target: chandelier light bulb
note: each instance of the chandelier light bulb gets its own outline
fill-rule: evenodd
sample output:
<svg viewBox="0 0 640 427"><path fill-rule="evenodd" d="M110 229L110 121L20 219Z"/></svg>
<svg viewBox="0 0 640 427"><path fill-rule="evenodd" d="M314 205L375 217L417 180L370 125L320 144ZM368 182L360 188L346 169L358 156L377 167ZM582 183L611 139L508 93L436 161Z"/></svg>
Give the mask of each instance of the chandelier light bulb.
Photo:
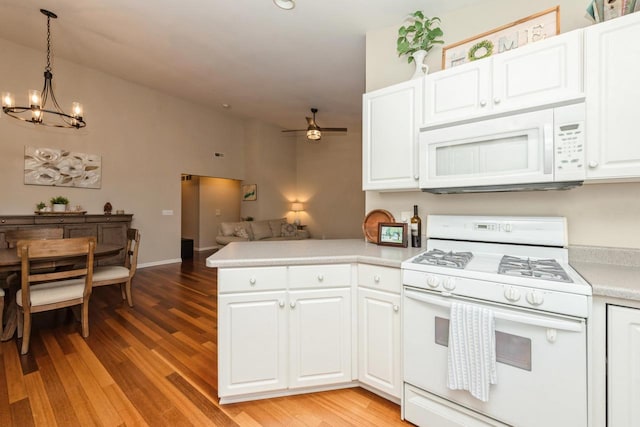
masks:
<svg viewBox="0 0 640 427"><path fill-rule="evenodd" d="M72 113L75 118L82 118L83 112L83 108L81 103L77 102L73 102L72 105Z"/></svg>
<svg viewBox="0 0 640 427"><path fill-rule="evenodd" d="M14 105L14 99L12 94L8 92L3 92L2 95L2 106L5 107L13 107Z"/></svg>
<svg viewBox="0 0 640 427"><path fill-rule="evenodd" d="M28 91L29 95L29 100L31 108L35 107L39 108L41 105L41 101L40 92L37 90L33 90L33 89Z"/></svg>

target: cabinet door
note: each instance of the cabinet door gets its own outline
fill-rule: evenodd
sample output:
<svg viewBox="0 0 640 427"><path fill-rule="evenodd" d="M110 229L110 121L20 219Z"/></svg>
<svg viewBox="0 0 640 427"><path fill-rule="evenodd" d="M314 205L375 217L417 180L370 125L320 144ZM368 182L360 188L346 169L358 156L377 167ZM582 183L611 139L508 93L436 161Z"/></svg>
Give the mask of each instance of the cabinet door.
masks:
<svg viewBox="0 0 640 427"><path fill-rule="evenodd" d="M423 79L415 79L363 95L363 190L389 190L418 189L417 142L422 111L421 103L422 97Z"/></svg>
<svg viewBox="0 0 640 427"><path fill-rule="evenodd" d="M492 56L493 66L492 84L493 92L490 102L495 111L511 110L546 105L559 102L580 99L584 97L582 73L582 30L577 30L541 41L532 43L509 52Z"/></svg>
<svg viewBox="0 0 640 427"><path fill-rule="evenodd" d="M283 389L287 388L287 345L286 292L264 292L219 295L218 300L218 396L223 397Z"/></svg>
<svg viewBox="0 0 640 427"><path fill-rule="evenodd" d="M358 288L358 357L359 361L358 366L359 380L363 383L375 388L395 397L400 397L402 384L401 371L401 360L400 349L401 345L400 314L400 295L361 288Z"/></svg>
<svg viewBox="0 0 640 427"><path fill-rule="evenodd" d="M71 225L64 225L64 238L90 237L97 237L97 226L94 224L75 224Z"/></svg>
<svg viewBox="0 0 640 427"><path fill-rule="evenodd" d="M586 103L587 179L632 178L640 177L640 144L638 144L638 108L640 97L640 86L637 81L640 70L640 45L635 41L640 40L640 14L632 14L585 28L585 77Z"/></svg>
<svg viewBox="0 0 640 427"><path fill-rule="evenodd" d="M607 334L608 350L607 397L608 426L636 426L640 420L640 369L640 310L608 305L608 329Z"/></svg>
<svg viewBox="0 0 640 427"><path fill-rule="evenodd" d="M106 224L98 224L97 237L99 243L112 244L116 244L126 248L127 240L127 235L128 223L108 223ZM121 251L120 253L111 257L102 259L97 263L100 265L123 265L125 256L124 251Z"/></svg>
<svg viewBox="0 0 640 427"><path fill-rule="evenodd" d="M481 60L428 75L425 81L424 101L425 109L424 124L429 125L441 122L453 121L488 112L491 108L490 97L490 75L491 60Z"/></svg>
<svg viewBox="0 0 640 427"><path fill-rule="evenodd" d="M351 381L351 324L350 289L345 288L338 289L297 291L289 292L290 332L290 376L289 387L293 388L331 384Z"/></svg>

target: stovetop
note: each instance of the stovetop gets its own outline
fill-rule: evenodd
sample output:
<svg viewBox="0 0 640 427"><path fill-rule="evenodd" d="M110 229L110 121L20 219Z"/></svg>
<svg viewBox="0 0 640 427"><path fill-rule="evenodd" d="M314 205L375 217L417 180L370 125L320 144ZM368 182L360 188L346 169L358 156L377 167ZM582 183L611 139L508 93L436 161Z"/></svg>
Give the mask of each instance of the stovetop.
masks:
<svg viewBox="0 0 640 427"><path fill-rule="evenodd" d="M498 267L498 274L502 274L525 277L538 278L555 281L572 283L572 280L565 271L555 259L541 259L537 260L528 258L524 258L505 255L502 258Z"/></svg>

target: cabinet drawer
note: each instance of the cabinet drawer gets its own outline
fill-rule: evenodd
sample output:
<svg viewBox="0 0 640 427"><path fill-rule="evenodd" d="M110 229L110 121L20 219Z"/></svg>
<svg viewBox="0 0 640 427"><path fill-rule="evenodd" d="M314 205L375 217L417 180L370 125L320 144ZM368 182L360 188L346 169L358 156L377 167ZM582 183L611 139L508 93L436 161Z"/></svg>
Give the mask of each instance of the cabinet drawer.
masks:
<svg viewBox="0 0 640 427"><path fill-rule="evenodd" d="M32 217L0 217L0 225L23 225L34 224L34 218Z"/></svg>
<svg viewBox="0 0 640 427"><path fill-rule="evenodd" d="M254 291L277 290L286 288L286 267L257 267L253 268L222 268L218 270L218 289L219 293L224 293Z"/></svg>
<svg viewBox="0 0 640 427"><path fill-rule="evenodd" d="M63 217L61 216L44 216L35 218L35 224L62 224L85 223L85 218L80 215L68 215Z"/></svg>
<svg viewBox="0 0 640 427"><path fill-rule="evenodd" d="M289 267L289 284L290 288L295 288L342 287L348 286L352 283L350 279L351 273L351 264L338 264L336 265L319 265L297 266Z"/></svg>
<svg viewBox="0 0 640 427"><path fill-rule="evenodd" d="M131 222L131 215L96 215L94 216L86 216L86 222L93 223L118 222Z"/></svg>
<svg viewBox="0 0 640 427"><path fill-rule="evenodd" d="M358 285L375 289L399 294L401 291L401 270L397 268L377 266L366 264L358 264Z"/></svg>

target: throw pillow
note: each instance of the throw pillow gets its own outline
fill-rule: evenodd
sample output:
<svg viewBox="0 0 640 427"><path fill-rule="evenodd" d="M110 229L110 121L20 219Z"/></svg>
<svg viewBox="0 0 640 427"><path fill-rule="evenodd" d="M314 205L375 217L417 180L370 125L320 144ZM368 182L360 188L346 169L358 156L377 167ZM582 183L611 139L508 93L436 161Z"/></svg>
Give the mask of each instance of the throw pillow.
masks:
<svg viewBox="0 0 640 427"><path fill-rule="evenodd" d="M287 223L286 218L280 218L282 219L270 220L269 219L269 223L272 233L273 237L280 237L282 232L281 230L282 224Z"/></svg>
<svg viewBox="0 0 640 427"><path fill-rule="evenodd" d="M245 238L248 239L249 237L249 236L246 230L242 227L237 227L235 230L233 235L239 237Z"/></svg>
<svg viewBox="0 0 640 427"><path fill-rule="evenodd" d="M241 227L241 223L237 222L221 222L220 227L221 231L224 236L233 236L236 230L240 225Z"/></svg>
<svg viewBox="0 0 640 427"><path fill-rule="evenodd" d="M255 221L251 223L251 227L255 240L259 240L271 237L273 237L273 235L268 221Z"/></svg>
<svg viewBox="0 0 640 427"><path fill-rule="evenodd" d="M284 237L292 237L296 235L296 226L292 224L286 223L285 223L281 225L281 235Z"/></svg>

